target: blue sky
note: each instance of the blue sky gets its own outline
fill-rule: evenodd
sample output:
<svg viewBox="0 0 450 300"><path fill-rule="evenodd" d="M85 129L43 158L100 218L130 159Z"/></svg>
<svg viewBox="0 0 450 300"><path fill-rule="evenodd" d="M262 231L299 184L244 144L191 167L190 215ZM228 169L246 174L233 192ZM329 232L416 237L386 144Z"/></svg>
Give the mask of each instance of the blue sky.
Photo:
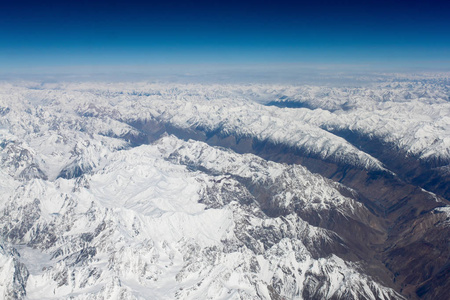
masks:
<svg viewBox="0 0 450 300"><path fill-rule="evenodd" d="M450 5L445 1L325 1L321 0L313 1L167 1L161 2L145 1L46 1L0 1L0 72L31 71L81 66L122 66L238 64L332 64L378 66L402 66L450 69Z"/></svg>

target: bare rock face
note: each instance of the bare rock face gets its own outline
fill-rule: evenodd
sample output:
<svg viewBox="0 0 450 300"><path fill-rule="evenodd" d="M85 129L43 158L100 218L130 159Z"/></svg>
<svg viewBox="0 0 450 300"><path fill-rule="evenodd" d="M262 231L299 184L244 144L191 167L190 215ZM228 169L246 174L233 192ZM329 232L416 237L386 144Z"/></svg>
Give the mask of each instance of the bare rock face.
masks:
<svg viewBox="0 0 450 300"><path fill-rule="evenodd" d="M256 85L188 85L129 83L106 84L68 83L37 90L19 86L0 86L0 263L0 297L9 299L445 299L449 288L450 215L448 191L450 154L450 113L448 90L436 80L380 83L370 87L350 88Z"/></svg>
<svg viewBox="0 0 450 300"><path fill-rule="evenodd" d="M2 284L0 287L0 293L3 299L23 299L26 294L26 288L27 280L29 276L29 272L24 264L20 262L20 255L17 250L2 242L0 245L0 275L2 280Z"/></svg>

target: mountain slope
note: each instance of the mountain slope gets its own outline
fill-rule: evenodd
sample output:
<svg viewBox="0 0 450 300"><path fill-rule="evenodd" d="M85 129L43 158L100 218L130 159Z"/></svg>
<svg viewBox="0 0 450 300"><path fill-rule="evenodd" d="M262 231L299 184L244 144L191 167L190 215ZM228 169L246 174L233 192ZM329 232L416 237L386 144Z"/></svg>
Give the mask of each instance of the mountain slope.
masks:
<svg viewBox="0 0 450 300"><path fill-rule="evenodd" d="M265 85L226 85L119 83L2 84L0 91L0 123L1 167L0 171L1 275L5 284L0 289L6 298L49 299L120 299L194 299L203 298L226 299L409 299L445 297L448 285L449 206L446 183L449 179L449 122L448 90L440 79L418 82L414 80L404 83L384 83L362 88L305 87Z"/></svg>

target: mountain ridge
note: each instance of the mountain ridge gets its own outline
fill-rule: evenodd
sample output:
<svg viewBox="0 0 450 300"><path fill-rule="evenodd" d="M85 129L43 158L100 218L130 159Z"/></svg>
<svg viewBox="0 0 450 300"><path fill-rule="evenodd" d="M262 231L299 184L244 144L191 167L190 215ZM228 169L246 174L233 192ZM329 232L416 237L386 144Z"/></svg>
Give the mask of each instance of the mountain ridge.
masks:
<svg viewBox="0 0 450 300"><path fill-rule="evenodd" d="M68 298L83 299L120 298L127 299L170 298L275 299L428 299L445 296L448 281L449 203L445 184L448 180L450 109L447 86L431 80L402 79L397 83L377 83L369 87L355 88L267 85L222 85L123 83L67 83L45 84L34 90L33 84L2 84L0 91L1 199L2 249L12 249L0 253L5 266L0 272L7 283L2 293L9 298L43 299ZM301 108L281 108L273 104L286 102L301 103ZM409 114L398 113L410 108Z"/></svg>

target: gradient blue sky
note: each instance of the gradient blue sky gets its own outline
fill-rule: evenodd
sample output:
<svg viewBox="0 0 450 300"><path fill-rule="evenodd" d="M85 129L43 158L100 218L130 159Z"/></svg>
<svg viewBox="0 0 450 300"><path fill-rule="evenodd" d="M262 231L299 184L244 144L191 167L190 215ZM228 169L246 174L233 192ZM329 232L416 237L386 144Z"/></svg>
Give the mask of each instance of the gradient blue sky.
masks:
<svg viewBox="0 0 450 300"><path fill-rule="evenodd" d="M290 1L175 1L147 2L131 0L127 1L12 1L0 1L0 72L31 71L79 66L101 66L211 64L327 64L362 64L372 66L403 66L450 69L450 1Z"/></svg>

